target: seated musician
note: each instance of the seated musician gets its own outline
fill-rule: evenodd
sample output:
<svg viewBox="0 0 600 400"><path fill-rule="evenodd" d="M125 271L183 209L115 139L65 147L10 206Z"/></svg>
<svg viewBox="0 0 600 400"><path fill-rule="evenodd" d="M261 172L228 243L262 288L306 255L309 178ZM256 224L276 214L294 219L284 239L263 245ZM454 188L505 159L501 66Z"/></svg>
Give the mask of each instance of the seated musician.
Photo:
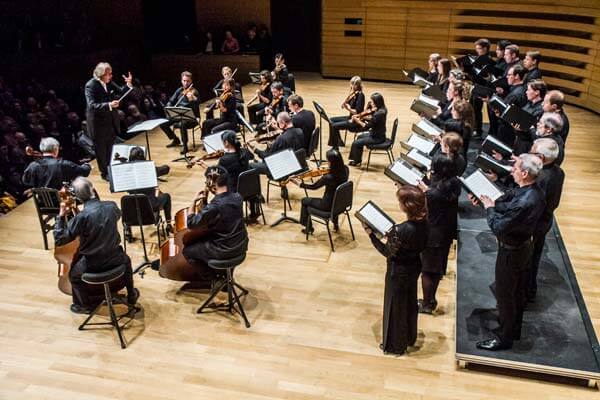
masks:
<svg viewBox="0 0 600 400"><path fill-rule="evenodd" d="M326 156L329 166L329 172L314 183L309 184L297 179L292 180L301 187L310 190L315 190L325 186L325 191L322 198L306 197L302 199L302 205L300 217L300 223L304 226L303 233L312 233L314 230L310 223L307 212L308 207L314 208L325 211L331 210L334 196L337 187L348 180L349 173L348 168L344 163L342 156L337 149L331 149L327 151ZM339 230L337 218L333 222L335 231Z"/></svg>
<svg viewBox="0 0 600 400"><path fill-rule="evenodd" d="M260 71L260 82L259 87L256 91L255 99L259 100L257 104L251 104L254 100L250 100L247 104L247 106L249 121L251 124L256 125L260 122L258 112L263 110L265 107L271 103L272 97L271 89L272 77L270 72L266 70ZM261 112L261 117L263 115Z"/></svg>
<svg viewBox="0 0 600 400"><path fill-rule="evenodd" d="M426 78L427 82L435 83L437 80L439 74L437 69L439 61L441 60L441 55L438 53L431 53L428 59L428 74Z"/></svg>
<svg viewBox="0 0 600 400"><path fill-rule="evenodd" d="M257 112L258 117L264 117L266 122L260 123L257 127L257 131L260 133L265 133L267 126L266 120L271 116L276 116L282 112L289 112L287 103L287 99L284 94L284 90L283 86L281 82L276 81L271 84L271 88L272 100L264 109Z"/></svg>
<svg viewBox="0 0 600 400"><path fill-rule="evenodd" d="M292 123L295 128L299 128L303 131L304 139L304 147L307 151L307 156L309 156L308 149L311 137L316 125L315 114L311 111L303 108L304 102L302 97L294 94L288 97L287 101L290 112L292 115Z"/></svg>
<svg viewBox="0 0 600 400"><path fill-rule="evenodd" d="M284 86L289 88L289 72L286 65L285 66L285 61L284 57L282 53L276 53L274 60L274 69L272 72L273 81L277 81L281 82Z"/></svg>
<svg viewBox="0 0 600 400"><path fill-rule="evenodd" d="M204 189L198 192L190 205L187 220L187 226L192 231L206 231L206 235L194 242L185 246L181 252L189 265L161 264L159 272L160 276L172 280L191 282L193 287L200 288L210 288L213 281L218 278L214 270L208 266L208 261L212 259L226 259L236 257L246 253L248 246L248 235L243 220L243 201L239 194L228 190L228 173L220 167L208 167L206 174L217 174L214 186L209 189L216 196L196 213L196 206L199 201L206 201Z"/></svg>
<svg viewBox="0 0 600 400"><path fill-rule="evenodd" d="M80 165L67 160L59 159L59 155L60 143L55 139L51 137L46 137L41 140L40 145L40 150L42 154L42 158L35 160L28 165L23 174L22 181L24 185L34 188L40 188L44 187L59 190L62 188L64 182L70 182L78 176L86 177L90 174L91 166L87 163Z"/></svg>
<svg viewBox="0 0 600 400"><path fill-rule="evenodd" d="M188 70L181 73L181 82L182 86L177 89L168 101L167 106L171 107L174 106L191 108L197 119L198 117L199 93L193 86L192 75ZM162 129L171 141L166 147L176 147L183 143L181 154L188 153L188 135L187 130L197 125L198 121L186 120L181 121L173 120L161 125ZM181 142L177 137L170 126L173 126L180 129L181 137Z"/></svg>
<svg viewBox="0 0 600 400"><path fill-rule="evenodd" d="M173 230L171 222L172 217L171 212L172 207L171 204L171 197L169 193L164 193L158 190L158 188L149 188L147 189L140 189L129 192L130 194L134 194L138 193L147 195L153 210L157 212L161 210L163 211L166 223L166 230L169 235ZM130 150L129 162L142 161L146 160L144 150L140 147L135 147ZM166 168L168 173L168 166L156 166L157 176L160 176L162 171Z"/></svg>
<svg viewBox="0 0 600 400"><path fill-rule="evenodd" d="M366 108L371 110L372 114L361 119L360 114L353 115L352 120L369 132L361 133L352 144L349 157L349 165L354 166L360 166L362 159L363 147L370 144L376 144L384 142L386 138L386 125L387 111L383 97L380 93L374 92L370 98L370 106Z"/></svg>
<svg viewBox="0 0 600 400"><path fill-rule="evenodd" d="M570 126L568 118L563 109L564 103L564 95L561 91L557 90L551 90L545 95L543 102L543 111L546 113L554 113L558 114L561 118L563 123L561 131L559 134L565 144L568 136Z"/></svg>
<svg viewBox="0 0 600 400"><path fill-rule="evenodd" d="M64 203L61 204L59 216L56 221L54 232L56 246L62 246L79 237L80 244L69 273L69 277L72 287L73 303L70 310L75 313L89 313L104 297L102 286L98 285L99 291L93 291L93 288L82 281L81 277L86 272L98 273L109 270L124 264L127 266L122 283L127 289L127 301L130 306L135 305L139 297L139 291L134 288L131 265L131 261L120 245L120 238L117 226L118 221L121 217L121 211L113 201L101 201L97 198L92 183L87 178L79 177L72 182L72 187L75 197L84 203L83 210L67 222L65 218L67 214L67 209Z"/></svg>
<svg viewBox="0 0 600 400"><path fill-rule="evenodd" d="M302 130L293 126L291 116L286 112L282 112L277 115L276 123L278 129L282 130L282 133L276 137L272 144L265 150L257 149L253 141L248 141L247 144L250 150L253 150L254 154L262 160L266 157L282 150L291 149L295 151L303 148L304 142L304 138ZM255 169L261 174L268 175L268 169L263 160L259 162L251 162L249 167Z"/></svg>
<svg viewBox="0 0 600 400"><path fill-rule="evenodd" d="M226 79L233 79L233 73L232 69L228 66L224 66L221 70L222 78L213 88L213 92L216 93L219 91L223 90L223 84ZM206 119L214 119L214 107L206 107L204 111L206 115ZM243 99L242 91L242 87L239 82L235 82L234 94L238 91L240 95ZM243 115L243 103L240 103L238 98L237 108Z"/></svg>
<svg viewBox="0 0 600 400"><path fill-rule="evenodd" d="M330 133L328 145L332 147L336 147L343 146L344 144L341 138L339 131L345 129L351 132L360 132L363 127L352 120L352 116L360 113L364 111L365 103L365 97L362 86L362 79L358 76L353 76L350 81L350 93L343 102L342 107L350 114L347 116L341 116L331 117Z"/></svg>
<svg viewBox="0 0 600 400"><path fill-rule="evenodd" d="M230 130L236 130L238 118L236 113L237 101L234 93L235 81L232 79L226 79L223 83L223 92L220 97L216 101L216 108L220 109L221 115L219 119L206 119L202 125L202 137L207 136L207 135L229 129Z"/></svg>
<svg viewBox="0 0 600 400"><path fill-rule="evenodd" d="M542 79L542 74L539 68L539 64L541 61L541 55L539 51L528 51L524 59L523 60L522 64L527 71L525 79L525 84L528 84L530 81Z"/></svg>

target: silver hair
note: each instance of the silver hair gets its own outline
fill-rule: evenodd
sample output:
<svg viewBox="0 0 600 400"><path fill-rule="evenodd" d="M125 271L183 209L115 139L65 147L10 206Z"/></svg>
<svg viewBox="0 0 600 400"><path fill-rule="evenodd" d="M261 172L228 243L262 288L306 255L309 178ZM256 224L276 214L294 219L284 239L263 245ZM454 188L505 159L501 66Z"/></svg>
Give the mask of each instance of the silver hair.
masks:
<svg viewBox="0 0 600 400"><path fill-rule="evenodd" d="M105 74L108 69L112 70L112 68L110 64L106 62L99 62L94 69L93 73L93 77L97 79L101 79L101 77L105 75Z"/></svg>
<svg viewBox="0 0 600 400"><path fill-rule="evenodd" d="M41 152L44 153L52 153L59 150L60 147L60 143L54 138L50 137L46 137L41 139L39 147Z"/></svg>
<svg viewBox="0 0 600 400"><path fill-rule="evenodd" d="M74 193L76 197L80 200L84 202L90 199L95 197L94 188L92 182L88 179L84 177L77 177L71 184Z"/></svg>
<svg viewBox="0 0 600 400"><path fill-rule="evenodd" d="M536 178L542 169L543 165L542 160L538 157L532 154L525 153L518 156L521 161L520 169L527 172L530 177Z"/></svg>
<svg viewBox="0 0 600 400"><path fill-rule="evenodd" d="M556 133L562 130L563 126L563 122L561 117L555 113L548 112L543 114L540 120L544 126L544 127L552 129L552 133Z"/></svg>
<svg viewBox="0 0 600 400"><path fill-rule="evenodd" d="M292 120L288 112L282 111L284 112L280 112L277 116L277 121L280 122L285 123L286 125L290 123Z"/></svg>
<svg viewBox="0 0 600 400"><path fill-rule="evenodd" d="M535 152L543 155L545 160L549 162L554 162L558 158L559 152L559 147L556 141L550 138L541 138L535 140L534 143L535 148Z"/></svg>

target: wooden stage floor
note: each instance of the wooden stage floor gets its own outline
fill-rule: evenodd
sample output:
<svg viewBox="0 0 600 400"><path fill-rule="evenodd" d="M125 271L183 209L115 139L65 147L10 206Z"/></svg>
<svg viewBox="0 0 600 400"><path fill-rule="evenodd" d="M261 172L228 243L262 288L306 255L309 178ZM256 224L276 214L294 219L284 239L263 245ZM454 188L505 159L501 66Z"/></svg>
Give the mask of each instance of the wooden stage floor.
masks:
<svg viewBox="0 0 600 400"><path fill-rule="evenodd" d="M140 301L143 311L125 333L130 347L121 351L115 331L77 331L83 317L69 312L70 298L57 291L56 264L50 251L44 251L33 201L28 201L0 221L0 399L170 399L174 397L268 399L499 399L546 398L588 399L599 394L587 388L487 372L458 370L454 359L455 265L441 283L438 296L439 310L434 316L420 315L417 346L403 357L384 356L379 350L385 261L373 248L357 220L353 220L357 240L352 242L347 221L341 220L341 234L335 234L336 253L330 251L326 230L317 224L315 235L307 242L296 224L285 223L273 228L261 225L249 227L250 245L247 261L236 271L239 282L251 291L244 304L252 326L247 330L239 319L215 314L195 315L195 310L207 295L177 292L181 284L159 278L155 272L149 272L144 279L135 278L141 293ZM597 252L600 241L600 183L597 170L600 163L600 115L568 106L571 128L564 167L567 177L558 221L596 330L600 324L600 256ZM355 208L371 198L398 219L393 183L382 173L387 157L375 154L370 172L351 167L351 178L355 184ZM408 108L418 89L408 85L366 82L366 92L382 91L389 109L388 128L396 116L400 119L398 141L405 138L417 117ZM315 74L299 74L297 90L311 106L316 99L333 115L340 115L340 104L349 89L346 80L324 80ZM204 180L200 169L186 169L184 163L170 163L172 171L160 190L171 193L175 211L187 205ZM150 134L152 159L164 164L179 156L175 149L166 149L167 138L159 131ZM268 223L278 218L283 206L277 191L265 209ZM119 201L119 195L112 195L94 168L92 178L103 198ZM303 191L291 187L293 215L297 216ZM133 265L141 261L141 246L137 242L130 246ZM253 86L244 89L248 99L253 93ZM131 141L142 145L143 136Z"/></svg>

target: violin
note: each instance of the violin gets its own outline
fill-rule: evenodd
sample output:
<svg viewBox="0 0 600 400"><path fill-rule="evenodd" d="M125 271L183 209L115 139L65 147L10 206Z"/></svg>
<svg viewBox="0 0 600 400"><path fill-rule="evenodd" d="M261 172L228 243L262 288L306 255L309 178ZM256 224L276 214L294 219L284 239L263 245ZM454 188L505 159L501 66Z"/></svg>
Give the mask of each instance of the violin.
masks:
<svg viewBox="0 0 600 400"><path fill-rule="evenodd" d="M370 101L369 101L364 111L360 113L354 115L353 118L355 117L362 120L367 119L374 113L378 110L377 109L374 104Z"/></svg>
<svg viewBox="0 0 600 400"><path fill-rule="evenodd" d="M41 158L43 157L43 153L39 151L34 150L32 146L26 146L25 151L26 155L35 158Z"/></svg>
<svg viewBox="0 0 600 400"><path fill-rule="evenodd" d="M69 273L72 263L77 260L77 254L80 243L79 236L72 241L61 246L56 246L54 250L54 257L58 264L58 289L65 294L70 295L72 294L72 289L69 277ZM76 204L76 199L71 190L67 185L64 185L59 192L60 201L66 206L68 212L66 218L75 216L79 211Z"/></svg>
<svg viewBox="0 0 600 400"><path fill-rule="evenodd" d="M310 178L319 177L331 173L331 169L328 167L321 167L314 169L299 173L300 174L293 175L280 182L280 185L283 186L292 181L300 179L301 180Z"/></svg>
<svg viewBox="0 0 600 400"><path fill-rule="evenodd" d="M260 84L259 89L261 93L263 93L269 88L270 84L271 83L267 81L265 82ZM259 98L259 94L257 94L246 104L249 105L251 104Z"/></svg>
<svg viewBox="0 0 600 400"><path fill-rule="evenodd" d="M222 157L224 154L224 150L218 150L216 151L211 153L207 153L206 155L199 157L197 157L189 161L186 166L190 170L194 165L198 165L202 166L203 162L209 159L213 159Z"/></svg>
<svg viewBox="0 0 600 400"><path fill-rule="evenodd" d="M348 104L359 92L358 90L354 90L349 94L343 102L341 106L342 109L344 109L346 104Z"/></svg>
<svg viewBox="0 0 600 400"><path fill-rule="evenodd" d="M193 88L193 82L188 88L184 88L181 94L181 96L175 105L176 108L184 98L186 98L189 93L194 93L192 92L196 89Z"/></svg>
<svg viewBox="0 0 600 400"><path fill-rule="evenodd" d="M223 91L222 93L217 100L207 108L207 111L212 111L219 106L225 103L234 94L230 91Z"/></svg>

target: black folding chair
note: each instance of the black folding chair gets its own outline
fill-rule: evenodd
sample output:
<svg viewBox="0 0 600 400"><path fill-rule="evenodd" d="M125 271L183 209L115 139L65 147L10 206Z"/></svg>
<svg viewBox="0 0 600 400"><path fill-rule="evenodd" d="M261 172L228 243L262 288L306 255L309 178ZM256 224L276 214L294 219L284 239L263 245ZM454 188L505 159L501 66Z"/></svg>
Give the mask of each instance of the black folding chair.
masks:
<svg viewBox="0 0 600 400"><path fill-rule="evenodd" d="M162 228L164 240L167 236L163 221L159 211L154 211L148 197L144 194L130 194L122 197L121 202L123 233L125 238L125 232L130 228L134 226L139 226L144 253L144 259L148 262L145 239L143 229L144 226L153 225L156 227L157 235L157 244L160 249L161 242L161 235L160 231ZM127 250L127 240L124 240L124 249ZM138 213L139 206L139 215Z"/></svg>
<svg viewBox="0 0 600 400"><path fill-rule="evenodd" d="M245 206L244 214L247 218L248 212L248 205L251 201L258 205L258 208L263 220L263 224L266 224L265 216L260 199L261 197L261 192L260 175L254 168L240 173L238 178L237 191L243 198Z"/></svg>
<svg viewBox="0 0 600 400"><path fill-rule="evenodd" d="M44 249L49 250L48 246L47 233L53 231L54 227L53 221L60 211L60 199L58 190L50 188L33 188L33 197L38 215L44 243Z"/></svg>
<svg viewBox="0 0 600 400"><path fill-rule="evenodd" d="M398 124L398 118L396 118L393 123L392 133L390 138L381 143L377 144L371 144L366 146L369 151L366 169L368 171L372 152L385 152L388 157L390 164L393 163L394 159L393 152L392 152L395 142Z"/></svg>

